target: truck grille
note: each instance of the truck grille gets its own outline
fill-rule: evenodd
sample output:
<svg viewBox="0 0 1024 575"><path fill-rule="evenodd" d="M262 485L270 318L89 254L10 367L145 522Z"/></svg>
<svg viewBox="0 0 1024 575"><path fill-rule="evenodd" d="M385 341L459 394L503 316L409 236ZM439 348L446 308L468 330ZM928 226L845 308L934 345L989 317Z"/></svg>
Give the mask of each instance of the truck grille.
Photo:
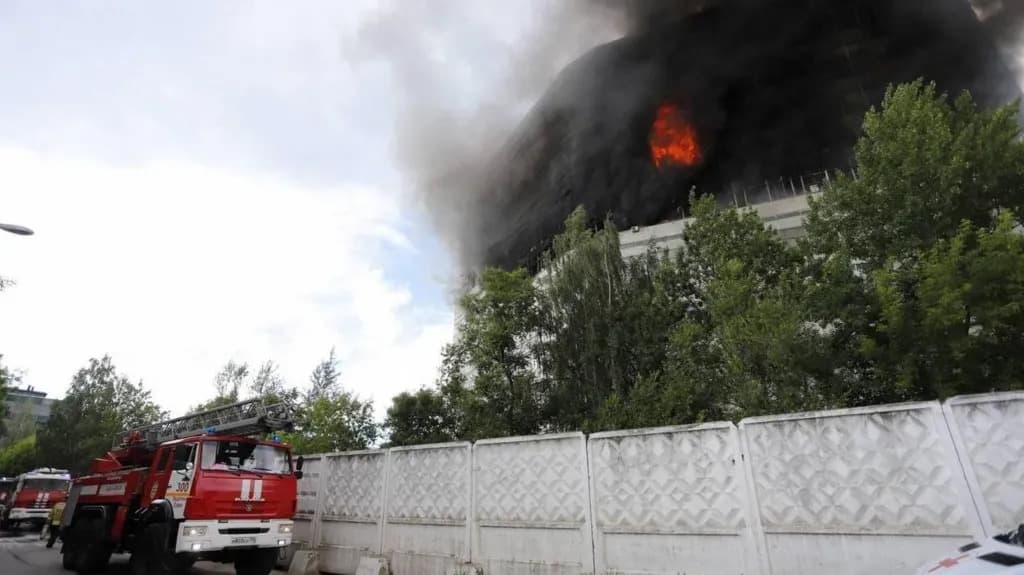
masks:
<svg viewBox="0 0 1024 575"><path fill-rule="evenodd" d="M225 535L237 535L260 534L269 532L269 527L265 528L258 527L246 528L237 527L239 528L228 528L218 529L218 533Z"/></svg>

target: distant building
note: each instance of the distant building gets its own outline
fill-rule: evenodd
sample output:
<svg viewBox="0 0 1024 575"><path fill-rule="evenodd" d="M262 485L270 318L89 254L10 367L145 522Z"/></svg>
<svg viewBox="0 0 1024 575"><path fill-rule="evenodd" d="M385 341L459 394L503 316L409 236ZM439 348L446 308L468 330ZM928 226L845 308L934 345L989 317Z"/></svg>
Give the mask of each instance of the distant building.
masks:
<svg viewBox="0 0 1024 575"><path fill-rule="evenodd" d="M755 211L766 226L776 231L781 239L790 244L794 243L804 235L803 225L805 216L809 210L808 197L820 191L814 191L778 197L769 201L749 205L743 208ZM619 232L620 251L624 259L640 256L652 245L659 250L667 250L671 255L684 247L685 231L688 225L692 224L692 217L664 222L650 226L636 227Z"/></svg>
<svg viewBox="0 0 1024 575"><path fill-rule="evenodd" d="M36 423L40 425L46 424L50 416L51 407L57 400L48 398L46 393L29 388L24 389L18 388L8 388L5 402L7 409L7 421L16 421L28 415L34 418Z"/></svg>

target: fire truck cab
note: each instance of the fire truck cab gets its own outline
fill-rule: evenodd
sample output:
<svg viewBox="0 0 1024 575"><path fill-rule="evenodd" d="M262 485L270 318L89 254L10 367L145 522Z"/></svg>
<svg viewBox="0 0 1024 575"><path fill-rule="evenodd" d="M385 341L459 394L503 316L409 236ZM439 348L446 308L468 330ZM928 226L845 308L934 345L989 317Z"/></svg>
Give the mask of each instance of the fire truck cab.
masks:
<svg viewBox="0 0 1024 575"><path fill-rule="evenodd" d="M0 506L4 507L0 521L4 529L14 529L25 523L43 526L52 508L57 502L64 501L72 478L67 470L48 468L40 468L22 474L13 480L0 483ZM5 483L8 487L4 488Z"/></svg>
<svg viewBox="0 0 1024 575"><path fill-rule="evenodd" d="M131 574L170 575L187 572L196 560L234 563L238 575L265 575L271 571L281 550L291 545L297 478L301 476L301 458L293 464L289 447L279 441L260 439L270 432L290 427L290 414L283 404L268 406L255 399L120 434L120 448L94 463L89 474L75 480L63 518L63 566L82 573L103 571L112 553L130 553Z"/></svg>

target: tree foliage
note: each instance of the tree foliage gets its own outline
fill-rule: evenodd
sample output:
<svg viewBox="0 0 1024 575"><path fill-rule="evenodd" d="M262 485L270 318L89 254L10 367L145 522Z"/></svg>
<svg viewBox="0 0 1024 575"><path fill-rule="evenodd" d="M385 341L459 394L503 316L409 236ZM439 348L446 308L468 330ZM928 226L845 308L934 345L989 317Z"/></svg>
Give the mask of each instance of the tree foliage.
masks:
<svg viewBox="0 0 1024 575"><path fill-rule="evenodd" d="M3 355L0 353L0 439L6 438L8 433L6 426L7 410L6 401L8 389L16 386L20 382L20 377L18 373L14 371L3 363Z"/></svg>
<svg viewBox="0 0 1024 575"><path fill-rule="evenodd" d="M39 463L36 446L36 436L32 433L8 444L0 450L0 476L14 476L36 468Z"/></svg>
<svg viewBox="0 0 1024 575"><path fill-rule="evenodd" d="M166 415L151 399L151 393L140 383L134 383L125 375L118 373L110 357L105 355L102 359L90 359L88 366L81 369L74 376L64 398L53 405L47 426L39 432L37 446L40 456L47 466L67 468L78 474L86 471L93 460L104 455L110 448L115 434L124 429L154 423Z"/></svg>
<svg viewBox="0 0 1024 575"><path fill-rule="evenodd" d="M1019 137L1017 103L991 111L979 111L967 92L952 102L933 85L918 81L889 89L880 109L873 108L864 116L863 135L855 147L856 177L841 174L834 188L815 204L805 226L819 253L842 251L877 268L890 258L902 259L929 248L935 241L954 235L963 220L978 226L990 226L997 209L1012 209L1019 218L1024 207L1024 144Z"/></svg>
<svg viewBox="0 0 1024 575"><path fill-rule="evenodd" d="M297 453L318 453L366 449L377 441L380 429L374 418L373 402L360 400L354 393L342 388L335 350L332 348L327 358L317 364L310 376L310 386L303 394L295 390L283 392L286 400L294 403L296 408L296 430L283 436L284 440L291 444Z"/></svg>
<svg viewBox="0 0 1024 575"><path fill-rule="evenodd" d="M710 197L692 197L684 249L671 255L651 248L645 255L623 261L612 222L592 230L582 209L571 214L535 278L520 270L484 270L475 289L461 299L463 319L445 355L437 387L397 396L387 414L392 443L405 444L576 429L592 430L688 423L773 413L937 398L959 393L1022 388L1024 369L1016 352L1024 341L1024 240L1019 225L1024 209L1024 148L1017 125L1018 105L979 111L968 94L951 101L923 80L890 89L880 107L867 112L852 174L837 174L827 192L812 201L805 227L806 237L798 246L787 245L750 210L720 209Z"/></svg>
<svg viewBox="0 0 1024 575"><path fill-rule="evenodd" d="M337 389L340 377L340 373L335 348L332 347L327 358L317 364L310 376L310 386L305 395L306 402L311 402L323 396L328 395Z"/></svg>

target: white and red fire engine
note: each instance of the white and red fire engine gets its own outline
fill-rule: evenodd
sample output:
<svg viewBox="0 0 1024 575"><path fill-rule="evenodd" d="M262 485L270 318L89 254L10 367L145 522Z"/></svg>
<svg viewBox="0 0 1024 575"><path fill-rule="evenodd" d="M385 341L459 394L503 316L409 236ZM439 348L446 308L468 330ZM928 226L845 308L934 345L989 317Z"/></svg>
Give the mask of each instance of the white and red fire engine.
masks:
<svg viewBox="0 0 1024 575"><path fill-rule="evenodd" d="M302 458L293 464L290 448L274 439L263 439L270 433L291 427L291 411L286 404L268 405L258 398L124 432L115 439L115 450L94 462L89 474L74 481L62 519L63 567L83 573L103 571L113 553L131 553L130 568L132 575L170 575L187 572L196 560L233 563L238 575L265 575L272 570L280 550L290 545L296 502L296 481L301 475Z"/></svg>
<svg viewBox="0 0 1024 575"><path fill-rule="evenodd" d="M40 468L22 474L14 478L0 481L0 506L2 510L0 517L0 529L15 529L27 523L41 526L45 523L52 508L58 501L64 501L72 478L66 469Z"/></svg>

